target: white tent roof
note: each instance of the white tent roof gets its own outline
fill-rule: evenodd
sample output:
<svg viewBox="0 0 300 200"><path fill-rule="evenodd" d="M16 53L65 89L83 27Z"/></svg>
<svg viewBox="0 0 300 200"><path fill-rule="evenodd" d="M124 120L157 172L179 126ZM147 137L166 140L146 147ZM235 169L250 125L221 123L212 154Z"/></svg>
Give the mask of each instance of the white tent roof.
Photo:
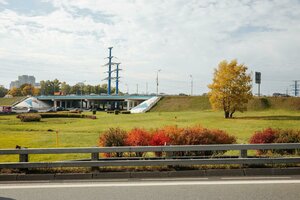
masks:
<svg viewBox="0 0 300 200"><path fill-rule="evenodd" d="M28 98L24 100L13 107L25 108L23 107L36 109L38 110L41 109L46 109L51 107L50 105L42 101L41 101L34 97L28 97Z"/></svg>

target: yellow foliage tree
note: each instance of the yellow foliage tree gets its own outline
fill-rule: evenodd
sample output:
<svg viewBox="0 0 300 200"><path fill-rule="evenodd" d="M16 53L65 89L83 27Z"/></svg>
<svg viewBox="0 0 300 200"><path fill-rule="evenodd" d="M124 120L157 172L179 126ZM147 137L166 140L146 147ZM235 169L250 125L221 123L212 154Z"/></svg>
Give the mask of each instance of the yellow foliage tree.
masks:
<svg viewBox="0 0 300 200"><path fill-rule="evenodd" d="M35 90L34 86L33 86L30 84L25 84L27 85L23 85L25 86L21 88L22 90L21 91L23 96L32 95L34 95Z"/></svg>
<svg viewBox="0 0 300 200"><path fill-rule="evenodd" d="M251 75L247 73L247 67L243 64L238 64L237 60L233 60L229 63L225 60L220 62L217 69L215 69L213 83L208 86L210 90L209 95L209 99L213 109L217 110L224 109L225 118L232 118L234 113L237 111L244 112L247 108L248 100L252 98L251 85Z"/></svg>
<svg viewBox="0 0 300 200"><path fill-rule="evenodd" d="M13 96L14 97L18 96L22 96L21 90L19 88L13 87L13 88L9 90L8 94Z"/></svg>

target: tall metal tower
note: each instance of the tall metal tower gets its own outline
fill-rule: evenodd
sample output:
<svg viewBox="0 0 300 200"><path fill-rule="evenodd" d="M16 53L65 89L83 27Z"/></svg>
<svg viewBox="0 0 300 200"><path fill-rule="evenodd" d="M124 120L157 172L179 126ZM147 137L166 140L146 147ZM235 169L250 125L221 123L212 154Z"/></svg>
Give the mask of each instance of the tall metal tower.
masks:
<svg viewBox="0 0 300 200"><path fill-rule="evenodd" d="M115 94L118 95L119 93L119 79L120 79L119 75L119 71L123 69L118 68L120 67L118 66L122 63L116 63L116 69L113 71L116 71L116 78L115 76L116 82L116 89Z"/></svg>
<svg viewBox="0 0 300 200"><path fill-rule="evenodd" d="M292 91L293 91L295 96L298 96L299 92L300 88L299 90L300 86L298 83L299 81L300 83L300 80L294 80L293 82L295 83L291 86L293 87Z"/></svg>
<svg viewBox="0 0 300 200"><path fill-rule="evenodd" d="M108 71L105 73L108 73L108 76L104 79L102 80L108 80L108 87L107 94L110 95L111 95L111 88L112 80L116 79L116 90L115 92L117 96L119 92L119 72L121 69L119 68L119 64L121 63L116 63L112 62L112 58L115 56L112 56L112 48L114 47L109 47L109 57L106 57L109 59L108 63L103 66L108 66ZM114 78L112 75L113 72L116 72L116 76ZM115 70L114 68L113 70L113 66L116 66Z"/></svg>

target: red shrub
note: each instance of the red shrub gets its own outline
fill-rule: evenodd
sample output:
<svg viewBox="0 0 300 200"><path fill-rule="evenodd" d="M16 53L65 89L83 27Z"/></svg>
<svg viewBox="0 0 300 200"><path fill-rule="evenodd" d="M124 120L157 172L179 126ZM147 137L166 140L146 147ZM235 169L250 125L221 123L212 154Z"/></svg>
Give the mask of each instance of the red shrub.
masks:
<svg viewBox="0 0 300 200"><path fill-rule="evenodd" d="M165 132L168 137L170 138L170 144L175 145L183 145L182 140L182 133L184 129L183 128L179 128L176 126L167 126L160 129L160 130Z"/></svg>
<svg viewBox="0 0 300 200"><path fill-rule="evenodd" d="M254 134L250 139L250 143L277 143L299 143L300 141L300 131L288 129L287 130L279 129L273 129L269 128L259 132L259 131ZM298 151L293 149L287 150L282 149L280 150L269 150L271 151L265 150L258 150L257 153L260 154L264 154L268 152L274 153L285 154L293 154L297 152Z"/></svg>
<svg viewBox="0 0 300 200"><path fill-rule="evenodd" d="M127 137L125 142L127 146L148 146L151 137L149 133L144 129L135 128L128 132Z"/></svg>
<svg viewBox="0 0 300 200"><path fill-rule="evenodd" d="M266 129L262 131L259 131L255 132L255 133L250 139L250 143L252 144L269 143L274 143L276 138L276 134L278 133L278 130L269 128Z"/></svg>
<svg viewBox="0 0 300 200"><path fill-rule="evenodd" d="M99 140L99 146L104 147L123 146L125 146L125 142L127 134L126 131L123 130L119 128L110 128L102 134L100 135ZM109 153L105 155L109 157L115 157L113 156L120 157L122 156L122 153Z"/></svg>
<svg viewBox="0 0 300 200"><path fill-rule="evenodd" d="M156 146L161 146L170 144L171 139L166 133L162 128L162 130L158 129L157 130L153 132L151 139L149 143L151 144L149 145Z"/></svg>

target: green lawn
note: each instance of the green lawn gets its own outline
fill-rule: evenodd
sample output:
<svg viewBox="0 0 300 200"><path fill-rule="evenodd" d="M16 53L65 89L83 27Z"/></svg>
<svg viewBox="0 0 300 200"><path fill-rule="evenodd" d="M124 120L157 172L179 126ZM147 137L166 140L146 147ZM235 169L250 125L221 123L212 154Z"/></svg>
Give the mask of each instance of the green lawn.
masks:
<svg viewBox="0 0 300 200"><path fill-rule="evenodd" d="M56 119L44 119L40 122L30 122L24 123L17 119L15 115L5 116L0 116L0 148L13 148L17 145L33 148L46 147L56 147L56 130L58 131L59 139L58 147L89 147L96 146L99 135L101 132L110 127L120 127L128 130L135 127L142 127L148 129L160 127L167 125L177 125L181 127L196 125L201 125L208 128L216 128L224 130L238 138L238 143L246 143L253 132L269 127L276 128L285 128L300 129L300 113L296 111L272 110L267 111L254 111L236 114L234 119L223 119L223 112L203 111L177 112L152 112L144 114L118 115L102 113L98 112L96 120L88 119L66 119L62 118ZM70 158L71 155L60 155L58 156L44 155L31 156L31 160L37 160L42 157L47 160L59 158ZM17 156L0 156L0 162L7 161L17 160ZM80 158L84 155L75 155L71 158Z"/></svg>

